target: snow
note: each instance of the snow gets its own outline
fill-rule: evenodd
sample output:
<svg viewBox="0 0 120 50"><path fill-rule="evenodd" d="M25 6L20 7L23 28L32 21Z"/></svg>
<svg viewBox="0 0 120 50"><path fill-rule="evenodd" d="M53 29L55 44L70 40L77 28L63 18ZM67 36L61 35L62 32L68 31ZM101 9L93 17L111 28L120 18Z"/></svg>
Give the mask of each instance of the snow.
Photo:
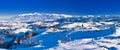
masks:
<svg viewBox="0 0 120 50"><path fill-rule="evenodd" d="M116 37L120 36L120 28L116 28L116 32L113 34L109 36L112 36Z"/></svg>
<svg viewBox="0 0 120 50"><path fill-rule="evenodd" d="M63 18L72 17L74 16L72 15L62 14L48 13L39 13L35 12L37 13L32 13L20 14L14 17L12 17L9 19L16 21L29 22L30 21L52 21ZM35 20L33 20L33 19L34 19Z"/></svg>
<svg viewBox="0 0 120 50"><path fill-rule="evenodd" d="M77 26L82 26L82 25L86 27L90 25L91 24L83 23L74 23L70 24L62 26L62 28L73 28Z"/></svg>
<svg viewBox="0 0 120 50"><path fill-rule="evenodd" d="M102 23L110 25L114 24L114 22L99 22Z"/></svg>
<svg viewBox="0 0 120 50"><path fill-rule="evenodd" d="M65 18L72 17L74 16L70 15L61 14L61 16L64 16Z"/></svg>
<svg viewBox="0 0 120 50"><path fill-rule="evenodd" d="M0 27L0 29L8 29L10 27Z"/></svg>
<svg viewBox="0 0 120 50"><path fill-rule="evenodd" d="M31 29L21 28L19 29L18 29L12 32L12 33L17 34L21 32L24 32L31 31Z"/></svg>
<svg viewBox="0 0 120 50"><path fill-rule="evenodd" d="M22 14L17 15L19 16L25 16L36 15L42 15L42 14L35 12L36 13L32 13Z"/></svg>
<svg viewBox="0 0 120 50"><path fill-rule="evenodd" d="M89 39L81 39L69 42L65 43L60 43L59 41L59 45L56 47L50 48L47 50L68 50L66 49L71 50L82 50L86 49L91 50L108 50L109 48L113 47L117 49L118 50L120 50L120 44L119 46L120 40L119 38L114 39L108 38L106 39L105 37L101 37L97 39L87 38ZM116 35L114 35L117 31L113 34L109 35L110 36L116 37L120 36L120 35L114 36ZM120 29L119 27L118 30ZM119 32L118 31L118 33L119 33ZM112 49L110 49L110 50L111 50ZM113 48L113 50L114 50L114 49Z"/></svg>
<svg viewBox="0 0 120 50"><path fill-rule="evenodd" d="M96 25L103 25L100 23L96 22Z"/></svg>
<svg viewBox="0 0 120 50"><path fill-rule="evenodd" d="M108 50L105 48L98 48L100 47L95 44L86 44L93 41L91 40L93 39L80 39L82 40L78 40L65 43L58 43L60 44L56 47L54 48L50 48L47 50L81 50L88 49L95 50L93 49L98 50Z"/></svg>
<svg viewBox="0 0 120 50"><path fill-rule="evenodd" d="M44 23L40 22L36 22L32 24L42 25Z"/></svg>
<svg viewBox="0 0 120 50"><path fill-rule="evenodd" d="M45 46L37 45L33 47L35 47L36 48L43 47Z"/></svg>
<svg viewBox="0 0 120 50"><path fill-rule="evenodd" d="M52 31L48 30L40 34L42 35L49 34L47 33Z"/></svg>
<svg viewBox="0 0 120 50"><path fill-rule="evenodd" d="M54 22L51 24L55 25L59 24L59 22Z"/></svg>
<svg viewBox="0 0 120 50"><path fill-rule="evenodd" d="M71 28L69 29L74 28L76 29L77 26L80 26L81 28L80 30L98 30L100 29L96 27L92 27L95 25L92 25L92 24L88 22L89 23L76 23L68 24L61 27L64 28ZM81 29L84 28L85 28L87 29ZM92 29L89 29L90 28Z"/></svg>
<svg viewBox="0 0 120 50"><path fill-rule="evenodd" d="M61 17L62 16L66 18L68 17L72 17L72 15L62 14L50 14L56 17Z"/></svg>
<svg viewBox="0 0 120 50"><path fill-rule="evenodd" d="M119 40L120 34L120 29L119 27L115 27L114 29L114 24L120 21L114 22L112 22L113 17L109 19L105 17L103 18L99 17L99 18L96 18L94 15L90 15L80 16L76 19L80 19L76 22L77 21L73 22L75 20L63 21L63 25L57 26L57 25L61 24L60 21L56 21L59 19L68 19L77 16L72 15L62 14L51 13L53 14L47 13L29 13L27 14L21 14L11 18L10 19L15 21L1 21L1 24L13 26L12 28L14 28L17 24L17 26L21 26L20 28L16 27L16 29L12 30L12 34L13 33L16 35L20 35L22 32L23 34L28 31L33 31L31 32L35 33L35 36L23 40L21 45L16 47L16 49L20 50L24 49L29 50L29 49L40 50L46 49L47 50L107 50L113 47L119 50L120 50L120 38ZM35 30L31 28L29 29L28 25L37 25L38 27L41 26L50 26L50 28L42 28L35 29ZM8 42L14 39L10 37L11 38L4 38L5 43L6 42ZM27 46L28 42L33 42L31 46ZM2 29L6 29L10 27L0 27ZM108 20L112 20L109 22L104 22ZM28 22L32 22L32 24L28 24ZM87 21L84 21L84 19L87 19ZM57 27L59 28L54 28L54 26ZM38 42L41 40L43 42ZM35 43L40 43L38 44L33 44ZM79 21L83 21L84 22L79 22ZM49 20L50 22L50 23L48 22ZM23 26L25 26L25 27L21 27ZM68 23L70 24L65 24ZM35 27L37 26L32 26ZM95 20L93 20L94 18ZM97 20L95 19L99 19ZM104 19L106 20L103 20ZM2 48L0 49L1 50Z"/></svg>
<svg viewBox="0 0 120 50"><path fill-rule="evenodd" d="M0 48L0 50L6 50L8 49L4 49Z"/></svg>

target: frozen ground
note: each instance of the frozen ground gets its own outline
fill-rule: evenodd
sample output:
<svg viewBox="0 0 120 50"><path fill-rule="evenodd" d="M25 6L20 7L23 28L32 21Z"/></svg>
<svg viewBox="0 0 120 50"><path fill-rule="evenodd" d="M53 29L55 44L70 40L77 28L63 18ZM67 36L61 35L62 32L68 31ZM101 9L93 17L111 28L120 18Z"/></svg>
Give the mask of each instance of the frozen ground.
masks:
<svg viewBox="0 0 120 50"><path fill-rule="evenodd" d="M120 32L119 33L120 29L119 27L114 34L103 37L99 37L98 39L90 38L86 39L88 38L84 39L82 39L69 42L65 43L59 43L59 45L58 46L53 48L49 48L48 50L120 50L120 38L119 40ZM106 39L106 37L107 37L107 38ZM112 38L111 39L111 37L112 37Z"/></svg>
<svg viewBox="0 0 120 50"><path fill-rule="evenodd" d="M0 34L0 38L3 38L4 40L0 40L0 43L2 43L3 41L6 43L0 44L0 45L1 50L13 49L14 50L23 50L21 49L28 50L120 50L120 31L120 16L105 16L101 15L97 16L91 15L80 16L74 15L58 14L42 13L30 13L28 14L21 14L17 16L11 18L7 20L2 20L0 23L1 24L0 26L1 30L0 31L2 34ZM15 40L14 41L14 36L17 37L22 38L22 37L24 38L24 34L25 35L27 36L25 38L25 39L21 39L20 38L20 43L19 45L16 41L19 39L16 40L16 37ZM13 35L9 37L6 37L2 36L7 34ZM11 44L11 45L9 45L4 47L3 48L4 44ZM16 44L18 45L14 45L14 43ZM12 44L11 43L8 42L12 42ZM7 33L5 32L8 31ZM28 35L28 38L26 38L27 37Z"/></svg>

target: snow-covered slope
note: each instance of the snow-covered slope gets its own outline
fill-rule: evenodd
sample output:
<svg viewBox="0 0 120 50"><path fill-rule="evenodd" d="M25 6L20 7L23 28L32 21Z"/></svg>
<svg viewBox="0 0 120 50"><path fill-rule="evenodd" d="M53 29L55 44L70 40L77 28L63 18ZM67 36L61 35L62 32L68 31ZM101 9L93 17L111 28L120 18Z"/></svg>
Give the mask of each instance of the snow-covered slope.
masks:
<svg viewBox="0 0 120 50"><path fill-rule="evenodd" d="M30 13L26 14L20 14L11 18L10 17L10 21L14 21L12 22L7 22L9 21L0 22L4 25L9 27L7 28L11 28L15 27L15 26L17 27L10 32L12 32L14 36L18 37L22 37L24 35L29 35L28 32L30 33L31 32L35 35L30 38L27 38L22 40L22 43L15 47L13 43L12 46L8 46L6 47L11 47L12 49L23 50L21 49L32 50L41 50L45 49L52 50L108 50L112 48L118 49L119 50L120 44L120 39L119 41L120 36L119 31L120 33L120 26L119 21L120 23L120 17L96 17L92 15L78 16L62 14L46 13ZM5 37L5 42L10 42L12 38L9 38L9 39ZM27 44L32 43L29 45ZM46 21L48 22L43 22ZM10 48L5 48L8 49ZM12 25L13 27L11 27ZM2 31L4 31L3 29ZM1 48L3 48L2 46ZM19 26L21 27L18 27Z"/></svg>

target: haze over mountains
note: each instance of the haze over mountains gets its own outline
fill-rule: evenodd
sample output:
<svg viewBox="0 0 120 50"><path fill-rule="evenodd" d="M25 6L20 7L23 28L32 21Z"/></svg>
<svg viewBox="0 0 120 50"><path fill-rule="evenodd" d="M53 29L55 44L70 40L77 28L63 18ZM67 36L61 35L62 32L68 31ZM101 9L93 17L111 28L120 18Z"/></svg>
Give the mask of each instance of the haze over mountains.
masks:
<svg viewBox="0 0 120 50"><path fill-rule="evenodd" d="M120 15L72 15L64 14L50 13L39 13L35 12L37 13L31 13L21 14L14 16L8 17L4 17L0 18L0 19L8 21L8 20L11 21L23 21L21 22L27 21L25 22L30 21L51 21L63 18L69 18L74 17L72 18L77 17L81 17L85 18L92 17L120 17Z"/></svg>

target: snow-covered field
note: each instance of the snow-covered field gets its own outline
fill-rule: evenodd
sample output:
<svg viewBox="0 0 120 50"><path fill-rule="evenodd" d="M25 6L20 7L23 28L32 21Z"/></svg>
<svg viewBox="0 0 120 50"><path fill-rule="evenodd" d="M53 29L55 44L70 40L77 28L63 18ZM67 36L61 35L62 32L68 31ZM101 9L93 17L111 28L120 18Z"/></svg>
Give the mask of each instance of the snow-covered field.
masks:
<svg viewBox="0 0 120 50"><path fill-rule="evenodd" d="M83 16L71 15L61 14L43 13L30 13L26 14L21 14L14 17L12 17L6 20L1 20L0 23L0 50L8 50L6 49L20 50L24 49L25 50L120 50L120 22L120 16L99 16L89 15Z"/></svg>
<svg viewBox="0 0 120 50"><path fill-rule="evenodd" d="M56 47L50 48L47 50L120 50L120 38L119 40L120 36L119 38L120 34L120 28L118 28L114 34L103 37L99 37L98 39L90 38L82 39L69 42L65 43L58 43L60 44ZM110 37L109 36L113 37L114 38L109 38ZM108 37L108 38L104 38L107 37Z"/></svg>

